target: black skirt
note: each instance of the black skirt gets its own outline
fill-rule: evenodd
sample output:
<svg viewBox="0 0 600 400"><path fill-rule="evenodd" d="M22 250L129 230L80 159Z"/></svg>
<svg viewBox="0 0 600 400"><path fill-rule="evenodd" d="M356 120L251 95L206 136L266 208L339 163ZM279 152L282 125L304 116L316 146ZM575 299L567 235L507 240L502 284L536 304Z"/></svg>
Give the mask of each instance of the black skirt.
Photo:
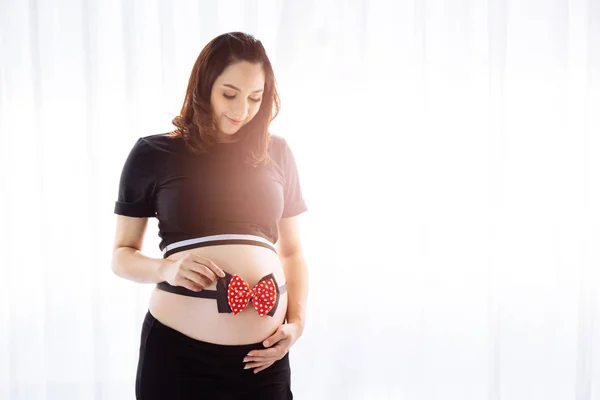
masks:
<svg viewBox="0 0 600 400"><path fill-rule="evenodd" d="M161 323L148 310L143 323L135 390L137 400L206 400L261 399L286 400L293 399L291 388L291 372L288 354L265 369L254 375L253 368L245 369L243 359L252 350L265 348L261 343L242 345L222 345L197 340L187 336L180 332Z"/></svg>

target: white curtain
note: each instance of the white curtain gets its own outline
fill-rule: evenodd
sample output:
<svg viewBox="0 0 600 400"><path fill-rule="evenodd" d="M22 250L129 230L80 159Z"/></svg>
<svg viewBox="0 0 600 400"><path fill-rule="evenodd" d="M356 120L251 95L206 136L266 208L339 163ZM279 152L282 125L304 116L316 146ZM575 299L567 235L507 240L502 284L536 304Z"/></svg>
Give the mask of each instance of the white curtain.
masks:
<svg viewBox="0 0 600 400"><path fill-rule="evenodd" d="M291 351L293 393L297 399L508 400L590 400L600 398L600 0L376 1L308 1L274 0L234 1L0 0L0 399L29 400L133 399L140 330L152 286L136 284L112 275L110 263L115 224L113 209L122 162L138 137L171 130L170 119L179 112L191 68L202 47L214 36L227 31L247 31L262 40L272 60L281 91L283 110L273 124L273 132L285 137L294 149L309 210L305 227L305 245L311 273L307 328ZM159 258L156 220L151 220L143 252Z"/></svg>

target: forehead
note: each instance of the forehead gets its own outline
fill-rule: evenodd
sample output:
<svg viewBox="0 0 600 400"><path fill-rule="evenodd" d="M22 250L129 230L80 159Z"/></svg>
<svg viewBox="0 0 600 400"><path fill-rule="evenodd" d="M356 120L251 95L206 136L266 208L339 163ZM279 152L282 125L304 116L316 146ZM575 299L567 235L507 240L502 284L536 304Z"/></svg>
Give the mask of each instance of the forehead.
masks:
<svg viewBox="0 0 600 400"><path fill-rule="evenodd" d="M263 88L265 80L264 71L261 64L254 64L244 61L232 64L225 68L221 75L215 80L215 85L230 84L235 86L244 91L252 91Z"/></svg>

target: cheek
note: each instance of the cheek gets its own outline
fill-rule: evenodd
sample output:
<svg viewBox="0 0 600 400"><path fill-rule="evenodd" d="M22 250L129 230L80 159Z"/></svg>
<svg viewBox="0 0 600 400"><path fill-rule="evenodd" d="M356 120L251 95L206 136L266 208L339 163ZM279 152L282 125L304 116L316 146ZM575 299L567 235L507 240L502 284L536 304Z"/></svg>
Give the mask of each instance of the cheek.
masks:
<svg viewBox="0 0 600 400"><path fill-rule="evenodd" d="M223 115L223 110L218 108L213 108L213 121L220 131L221 130L227 127L227 124Z"/></svg>
<svg viewBox="0 0 600 400"><path fill-rule="evenodd" d="M260 104L257 104L251 108L249 113L252 118L257 114L260 108Z"/></svg>
<svg viewBox="0 0 600 400"><path fill-rule="evenodd" d="M212 105L213 112L215 115L219 115L222 114L223 110L223 106L224 106L222 101L215 99L214 98L211 102L211 107Z"/></svg>

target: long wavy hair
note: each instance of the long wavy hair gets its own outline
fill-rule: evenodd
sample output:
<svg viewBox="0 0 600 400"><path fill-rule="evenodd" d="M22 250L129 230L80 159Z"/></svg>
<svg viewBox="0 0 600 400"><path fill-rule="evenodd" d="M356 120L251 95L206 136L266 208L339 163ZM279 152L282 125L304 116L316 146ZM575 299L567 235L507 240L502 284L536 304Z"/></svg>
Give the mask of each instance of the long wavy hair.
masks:
<svg viewBox="0 0 600 400"><path fill-rule="evenodd" d="M240 140L245 150L245 161L255 166L268 160L268 147L270 138L269 129L270 122L276 117L280 108L280 101L275 78L271 63L261 42L249 34L238 32L230 32L218 36L213 39L203 48L194 65L189 80L186 94L180 114L173 119L172 123L176 128L170 135L174 137L183 137L187 147L195 154L206 153L217 141L217 128L214 122L212 109L210 101L212 88L218 76L231 64L242 61L246 61L255 64L262 64L265 76L265 85L261 104L259 110L250 122L240 128L236 135L236 139L225 139L221 141L235 141Z"/></svg>

